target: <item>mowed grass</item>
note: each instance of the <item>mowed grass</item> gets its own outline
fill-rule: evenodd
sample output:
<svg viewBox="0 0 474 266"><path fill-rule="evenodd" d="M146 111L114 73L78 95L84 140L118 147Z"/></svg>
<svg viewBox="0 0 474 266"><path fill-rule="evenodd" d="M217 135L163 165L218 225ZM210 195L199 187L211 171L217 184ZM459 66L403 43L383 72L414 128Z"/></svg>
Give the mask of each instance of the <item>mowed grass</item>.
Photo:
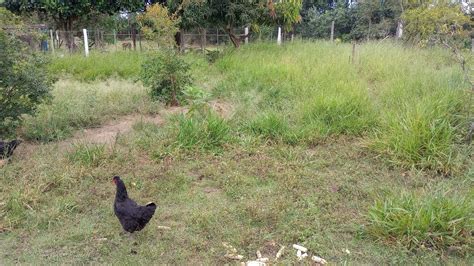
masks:
<svg viewBox="0 0 474 266"><path fill-rule="evenodd" d="M227 252L222 243L229 243L248 259L255 259L257 250L272 258L276 252L274 245L288 246L280 262L293 265L298 262L291 244L298 243L332 263L373 264L472 264L473 194L474 167L469 157L469 147L461 143L461 129L466 121L465 88L458 68L443 51L411 49L390 43L381 44L369 43L358 47L355 66L349 63L350 46L321 43L295 43L279 47L273 44L257 44L226 52L216 63L208 64L199 55L188 55L187 60L194 60L195 85L211 92L211 106L217 102L227 109L168 116L164 125L137 121L131 132L119 135L114 143L103 145L72 141L67 149L53 141L40 145L22 144L10 163L0 169L0 229L0 256L5 263L207 264L235 263L223 257ZM141 203L156 201L158 209L150 224L132 241L119 234L122 229L113 214L112 206L115 188L110 179L115 175L121 175L129 190L129 195ZM133 111L154 110L155 103L144 100L134 105L125 99L126 111L92 109L92 113L104 113L104 117L91 124L81 124L71 129L98 125L107 119ZM67 110L71 106L79 106L77 112L89 109L78 88L73 101L55 101L45 109ZM125 96L138 91L133 81L109 81L124 84L104 90L113 93L115 87ZM67 79L62 82L88 88L100 94L106 82L81 83ZM74 120L72 114L64 111L64 121ZM169 226L171 230L158 229L160 225Z"/></svg>

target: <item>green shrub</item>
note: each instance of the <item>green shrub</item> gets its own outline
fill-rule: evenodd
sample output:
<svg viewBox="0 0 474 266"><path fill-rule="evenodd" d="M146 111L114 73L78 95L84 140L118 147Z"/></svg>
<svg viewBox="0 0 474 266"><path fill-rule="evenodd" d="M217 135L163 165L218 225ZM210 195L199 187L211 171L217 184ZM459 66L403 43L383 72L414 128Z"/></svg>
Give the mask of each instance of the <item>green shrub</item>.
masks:
<svg viewBox="0 0 474 266"><path fill-rule="evenodd" d="M217 115L211 112L204 115L197 115L187 116L181 115L176 117L174 124L175 139L174 144L176 147L184 149L194 149L196 148L206 150L217 150L222 148L226 143L230 141L230 128L226 121Z"/></svg>
<svg viewBox="0 0 474 266"><path fill-rule="evenodd" d="M156 55L145 61L142 67L141 78L144 84L150 88L150 93L153 98L162 100L168 104L174 106L178 105L183 96L183 91L187 85L191 85L190 65L185 61L173 50L168 50L159 53Z"/></svg>
<svg viewBox="0 0 474 266"><path fill-rule="evenodd" d="M38 104L48 98L50 89L52 84L52 80L47 73L46 68L47 61L40 55L31 53L24 43L20 41L14 36L0 29L0 107L0 137L5 137L12 136L19 125L21 121L21 115L34 113Z"/></svg>
<svg viewBox="0 0 474 266"><path fill-rule="evenodd" d="M422 196L413 194L408 194L401 196L391 197L382 201L377 201L369 210L368 218L369 222L365 229L367 234L379 240L400 244L411 250L423 248L435 249L441 251L451 247L459 248L466 252L471 248L474 243L472 236L474 232L474 206L472 198L466 197L453 197L440 193L433 195L426 195Z"/></svg>

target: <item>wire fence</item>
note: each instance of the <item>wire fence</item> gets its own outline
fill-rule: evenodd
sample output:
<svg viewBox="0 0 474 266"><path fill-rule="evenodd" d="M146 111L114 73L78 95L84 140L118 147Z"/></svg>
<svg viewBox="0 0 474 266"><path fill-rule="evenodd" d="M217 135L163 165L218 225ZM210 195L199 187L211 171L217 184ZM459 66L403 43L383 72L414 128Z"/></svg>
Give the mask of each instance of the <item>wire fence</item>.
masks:
<svg viewBox="0 0 474 266"><path fill-rule="evenodd" d="M44 28L32 29L22 32L20 38L28 44L30 49L47 53L70 54L87 53L92 51L101 52L128 51L148 51L162 48L151 40L147 40L141 32L132 30L120 31L111 30L91 29L72 31L55 30ZM231 45L231 40L228 34L221 29L215 28L207 28L180 32L180 50L209 49L220 49L225 46ZM257 33L251 33L245 38L241 38L241 44L249 43L261 40L268 40L277 41L278 31L278 27L263 28ZM235 36L244 36L250 29L234 29ZM292 40L294 35L288 34L282 34L281 40Z"/></svg>

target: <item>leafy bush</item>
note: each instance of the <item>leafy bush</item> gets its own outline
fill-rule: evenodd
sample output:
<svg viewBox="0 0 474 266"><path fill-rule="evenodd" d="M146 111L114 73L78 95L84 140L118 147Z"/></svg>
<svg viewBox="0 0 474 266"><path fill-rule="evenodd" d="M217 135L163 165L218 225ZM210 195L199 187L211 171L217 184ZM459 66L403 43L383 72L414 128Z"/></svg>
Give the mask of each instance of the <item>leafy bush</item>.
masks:
<svg viewBox="0 0 474 266"><path fill-rule="evenodd" d="M14 36L0 29L0 69L0 137L11 136L16 128L21 122L21 115L34 113L38 104L49 96L49 91L52 84L52 80L47 73L46 68L47 61L42 57L36 54L32 54L26 46Z"/></svg>
<svg viewBox="0 0 474 266"><path fill-rule="evenodd" d="M168 50L159 53L149 59L143 64L141 78L144 84L151 89L150 93L153 98L163 100L168 104L174 106L178 106L179 102L183 95L183 91L187 85L191 85L190 65L185 61L173 50Z"/></svg>
<svg viewBox="0 0 474 266"><path fill-rule="evenodd" d="M472 236L474 232L474 212L472 199L461 197L452 197L439 193L439 194L421 197L413 194L408 194L401 197L395 197L389 198L383 201L378 201L370 208L368 216L369 223L366 228L366 233L374 238L385 241L398 243L404 246L410 250L414 250L424 248L443 250L450 247L456 247L465 251L474 244Z"/></svg>

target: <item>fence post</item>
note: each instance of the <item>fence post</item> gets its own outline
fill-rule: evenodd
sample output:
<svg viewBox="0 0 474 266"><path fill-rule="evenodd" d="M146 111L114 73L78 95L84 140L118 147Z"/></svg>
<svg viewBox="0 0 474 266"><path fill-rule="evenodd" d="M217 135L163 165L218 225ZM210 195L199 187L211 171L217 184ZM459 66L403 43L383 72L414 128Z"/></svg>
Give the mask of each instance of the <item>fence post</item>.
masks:
<svg viewBox="0 0 474 266"><path fill-rule="evenodd" d="M117 38L116 31L117 30L113 29L113 41L116 52L117 50Z"/></svg>
<svg viewBox="0 0 474 266"><path fill-rule="evenodd" d="M217 27L216 32L216 38L217 46L219 46L219 31Z"/></svg>
<svg viewBox="0 0 474 266"><path fill-rule="evenodd" d="M244 31L245 37L245 44L248 44L248 39L249 41L248 37L249 31L248 27L245 27Z"/></svg>
<svg viewBox="0 0 474 266"><path fill-rule="evenodd" d="M282 39L281 32L281 28L279 25L278 29L277 44L280 45L281 45Z"/></svg>
<svg viewBox="0 0 474 266"><path fill-rule="evenodd" d="M83 29L84 45L85 52L85 56L88 57L89 55L89 50L88 41L87 30L85 29Z"/></svg>
<svg viewBox="0 0 474 266"><path fill-rule="evenodd" d="M330 38L331 42L334 41L334 31L335 23L334 19L331 23L331 33L330 37L331 36Z"/></svg>
<svg viewBox="0 0 474 266"><path fill-rule="evenodd" d="M351 63L354 64L355 59L356 43L354 40L352 43L352 52Z"/></svg>
<svg viewBox="0 0 474 266"><path fill-rule="evenodd" d="M51 48L53 55L55 51L54 50L54 43L53 30L50 30L51 45Z"/></svg>

